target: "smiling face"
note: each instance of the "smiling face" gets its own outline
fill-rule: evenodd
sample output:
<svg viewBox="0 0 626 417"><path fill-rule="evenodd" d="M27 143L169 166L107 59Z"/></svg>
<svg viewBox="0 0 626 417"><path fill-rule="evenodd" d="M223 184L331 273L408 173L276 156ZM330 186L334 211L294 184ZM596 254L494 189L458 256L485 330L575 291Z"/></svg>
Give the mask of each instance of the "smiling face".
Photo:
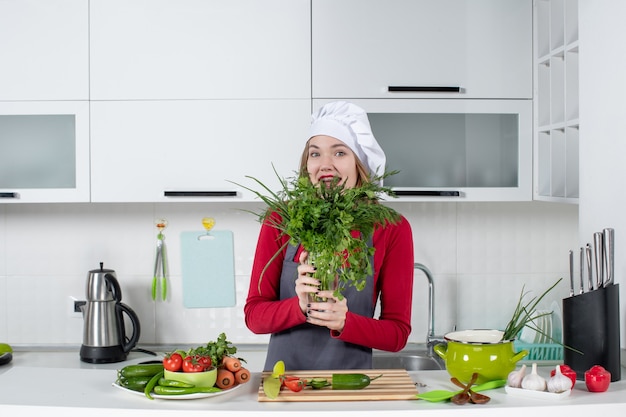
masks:
<svg viewBox="0 0 626 417"><path fill-rule="evenodd" d="M306 170L312 183L317 184L321 182L329 182L336 178L347 188L353 188L358 184L359 178L357 164L358 160L355 154L345 143L331 136L320 135L312 137L309 141L306 151Z"/></svg>

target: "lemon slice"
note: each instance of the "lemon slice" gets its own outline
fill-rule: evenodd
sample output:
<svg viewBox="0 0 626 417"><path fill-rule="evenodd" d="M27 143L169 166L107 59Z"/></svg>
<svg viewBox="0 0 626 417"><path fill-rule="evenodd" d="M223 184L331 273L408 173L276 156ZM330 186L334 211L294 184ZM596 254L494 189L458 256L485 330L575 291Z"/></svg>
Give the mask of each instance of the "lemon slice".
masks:
<svg viewBox="0 0 626 417"><path fill-rule="evenodd" d="M0 343L0 354L7 353L12 353L13 351L12 347L8 344L4 343Z"/></svg>
<svg viewBox="0 0 626 417"><path fill-rule="evenodd" d="M273 371L271 376L274 378L279 378L280 376L285 374L285 366L284 361L280 360L275 363L275 364L273 368Z"/></svg>
<svg viewBox="0 0 626 417"><path fill-rule="evenodd" d="M269 376L263 379L263 389L265 394L268 398L273 399L277 398L280 392L281 386L281 382L279 378L273 376Z"/></svg>

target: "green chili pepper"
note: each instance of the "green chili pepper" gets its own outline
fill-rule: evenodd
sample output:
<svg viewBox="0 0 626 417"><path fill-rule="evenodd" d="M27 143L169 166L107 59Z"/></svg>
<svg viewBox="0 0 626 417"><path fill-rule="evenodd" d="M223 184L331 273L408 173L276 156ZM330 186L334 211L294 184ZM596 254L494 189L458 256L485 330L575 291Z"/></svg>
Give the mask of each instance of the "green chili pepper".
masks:
<svg viewBox="0 0 626 417"><path fill-rule="evenodd" d="M164 373L164 371L160 371L160 372L153 376L146 386L144 390L144 393L147 398L152 399L153 399L152 395L151 394L153 390L157 385L158 381L163 377Z"/></svg>

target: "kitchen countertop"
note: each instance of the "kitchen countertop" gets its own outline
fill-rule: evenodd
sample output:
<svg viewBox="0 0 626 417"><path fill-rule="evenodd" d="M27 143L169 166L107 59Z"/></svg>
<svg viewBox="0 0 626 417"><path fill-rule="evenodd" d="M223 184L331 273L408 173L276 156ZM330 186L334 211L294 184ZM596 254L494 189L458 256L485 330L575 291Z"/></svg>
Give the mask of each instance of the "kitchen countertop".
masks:
<svg viewBox="0 0 626 417"><path fill-rule="evenodd" d="M413 415L420 410L429 410L429 415L446 416L458 415L461 410L465 415L488 416L515 415L552 416L554 412L596 413L623 414L626 409L626 380L611 383L609 390L604 393L588 393L583 381L578 381L570 396L560 399L528 399L507 394L503 388L485 392L492 398L489 403L482 405L468 404L461 406L450 403L430 403L422 400L408 401L285 402L257 402L257 395L261 377L256 365L250 367L253 372L251 381L232 392L210 398L190 400L150 400L142 396L128 393L111 386L116 378L116 371L126 365L154 359L152 355L132 351L127 361L113 364L97 365L80 362L78 350L55 350L17 351L11 364L0 367L0 413L7 416L9 412L44 412L49 416L110 416L113 411L117 417L149 414L153 416L206 416L207 411L218 411L220 416L264 416L288 413L322 413L326 416L359 416L376 415L390 411L397 415ZM408 373L414 381L427 385L418 389L423 392L435 389L455 389L446 371L416 371ZM252 364L261 363L265 352L241 351L237 354ZM539 373L546 378L553 367L540 367Z"/></svg>

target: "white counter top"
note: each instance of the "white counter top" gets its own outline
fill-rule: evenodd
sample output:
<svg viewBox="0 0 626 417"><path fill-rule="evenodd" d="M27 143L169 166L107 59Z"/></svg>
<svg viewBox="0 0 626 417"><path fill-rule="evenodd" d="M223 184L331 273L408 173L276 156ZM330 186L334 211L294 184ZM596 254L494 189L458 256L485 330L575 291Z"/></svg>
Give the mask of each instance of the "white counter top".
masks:
<svg viewBox="0 0 626 417"><path fill-rule="evenodd" d="M570 396L559 400L528 399L512 396L502 388L485 392L493 399L485 405L468 404L461 406L450 403L429 403L423 400L400 401L298 402L261 403L256 400L261 374L254 369L251 382L229 393L210 398L191 400L150 400L145 397L128 393L112 386L116 378L116 370L128 364L154 359L155 357L139 353L131 353L128 361L115 364L94 365L81 362L77 351L50 352L44 351L16 352L12 364L0 368L0 414L27 412L45 413L49 416L110 416L113 411L116 417L145 415L158 416L207 416L207 411L218 411L220 416L264 416L295 412L309 414L322 412L327 416L357 416L380 415L383 411L402 416L414 416L416 411L429 409L429 415L446 416L458 415L462 411L463 415L490 416L528 416L529 411L534 416L553 416L555 412L574 410L577 416L584 411L612 415L626 412L626 381L613 382L606 393L589 393L582 381L578 381ZM446 371L418 371L409 373L413 380L427 385L418 389L424 392L435 389L455 389ZM547 376L551 368L540 368L540 374ZM242 357L255 356L255 352L240 352Z"/></svg>

